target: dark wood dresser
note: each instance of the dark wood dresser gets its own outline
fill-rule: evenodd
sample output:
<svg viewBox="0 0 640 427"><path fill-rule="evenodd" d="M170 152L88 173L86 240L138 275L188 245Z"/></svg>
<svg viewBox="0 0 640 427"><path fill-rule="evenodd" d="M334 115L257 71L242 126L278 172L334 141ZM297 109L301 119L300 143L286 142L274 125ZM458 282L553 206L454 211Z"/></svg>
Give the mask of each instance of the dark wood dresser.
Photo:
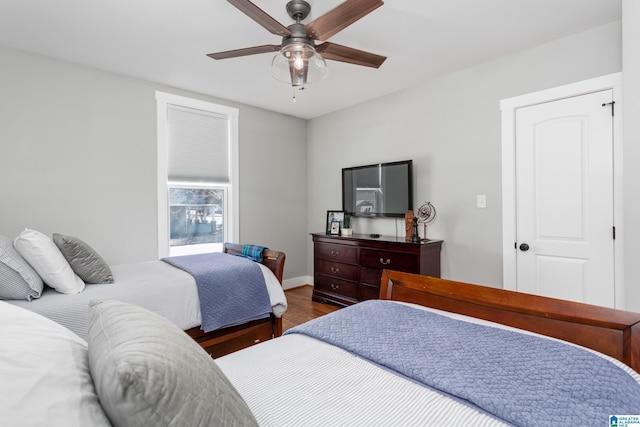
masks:
<svg viewBox="0 0 640 427"><path fill-rule="evenodd" d="M430 240L419 243L412 243L400 238L385 236L373 238L366 234L354 234L348 237L329 235L322 233L313 233L314 251L314 286L312 300L320 302L328 301L343 305L350 305L362 300L375 299L379 297L381 275L383 268L431 276L440 277L440 256L442 240Z"/></svg>

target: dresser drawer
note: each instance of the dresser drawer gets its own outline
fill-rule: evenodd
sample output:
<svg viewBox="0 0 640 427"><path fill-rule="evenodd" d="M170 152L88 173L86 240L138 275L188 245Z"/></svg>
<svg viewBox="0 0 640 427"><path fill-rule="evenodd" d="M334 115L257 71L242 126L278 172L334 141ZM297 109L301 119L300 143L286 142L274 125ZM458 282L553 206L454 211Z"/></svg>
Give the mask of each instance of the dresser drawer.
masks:
<svg viewBox="0 0 640 427"><path fill-rule="evenodd" d="M356 265L344 264L329 260L320 260L319 258L316 262L317 273L329 276L340 278L347 280L358 281L358 266Z"/></svg>
<svg viewBox="0 0 640 427"><path fill-rule="evenodd" d="M418 272L418 257L413 254L393 252L380 250L366 249L362 249L360 253L360 266L378 269L388 269L409 272Z"/></svg>
<svg viewBox="0 0 640 427"><path fill-rule="evenodd" d="M357 283L349 281L317 274L315 276L314 290L321 291L321 292L337 294L353 299L357 299Z"/></svg>
<svg viewBox="0 0 640 427"><path fill-rule="evenodd" d="M329 260L336 260L344 263L357 264L357 248L343 245L321 244L316 244L315 249L315 255L317 258Z"/></svg>
<svg viewBox="0 0 640 427"><path fill-rule="evenodd" d="M382 269L375 269L371 268L361 267L360 272L360 283L376 286L380 287L380 283L382 274Z"/></svg>
<svg viewBox="0 0 640 427"><path fill-rule="evenodd" d="M380 287L376 286L370 286L365 284L361 284L359 288L360 293L359 296L359 300L361 301L375 299L379 299L380 295Z"/></svg>

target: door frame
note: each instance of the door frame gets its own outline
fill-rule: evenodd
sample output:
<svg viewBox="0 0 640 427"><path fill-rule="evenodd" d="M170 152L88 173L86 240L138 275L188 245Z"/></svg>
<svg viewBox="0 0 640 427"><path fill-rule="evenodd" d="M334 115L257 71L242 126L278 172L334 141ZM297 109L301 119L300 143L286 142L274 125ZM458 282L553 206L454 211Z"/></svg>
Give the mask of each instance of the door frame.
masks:
<svg viewBox="0 0 640 427"><path fill-rule="evenodd" d="M622 120L623 116L622 83L622 73L620 72L502 100L500 104L502 115L502 189L503 243L503 289L516 290L516 249L514 245L516 241L515 131L515 121L516 109L609 89L613 90L613 98L615 102L615 113L613 119L613 168L614 225L617 231L614 243L614 276L615 308L624 308L623 241L623 194L622 181L623 149Z"/></svg>

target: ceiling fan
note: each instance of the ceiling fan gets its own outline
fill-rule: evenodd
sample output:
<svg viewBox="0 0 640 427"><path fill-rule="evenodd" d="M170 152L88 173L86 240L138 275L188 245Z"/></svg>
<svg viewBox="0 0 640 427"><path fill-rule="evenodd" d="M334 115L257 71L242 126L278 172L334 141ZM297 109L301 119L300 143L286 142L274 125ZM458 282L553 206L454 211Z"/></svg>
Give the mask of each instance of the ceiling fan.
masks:
<svg viewBox="0 0 640 427"><path fill-rule="evenodd" d="M379 68L387 57L325 41L329 38L384 4L382 0L347 0L338 6L307 24L301 23L311 12L311 5L305 0L292 0L287 3L286 8L288 15L296 22L286 27L249 0L228 0L231 4L272 33L282 37L281 45L269 44L208 54L207 56L217 60L271 52L279 52L272 61L272 74L274 78L291 84L293 88L303 89L305 84L320 80L329 73L324 59L332 60L375 68ZM316 46L315 40L324 42Z"/></svg>

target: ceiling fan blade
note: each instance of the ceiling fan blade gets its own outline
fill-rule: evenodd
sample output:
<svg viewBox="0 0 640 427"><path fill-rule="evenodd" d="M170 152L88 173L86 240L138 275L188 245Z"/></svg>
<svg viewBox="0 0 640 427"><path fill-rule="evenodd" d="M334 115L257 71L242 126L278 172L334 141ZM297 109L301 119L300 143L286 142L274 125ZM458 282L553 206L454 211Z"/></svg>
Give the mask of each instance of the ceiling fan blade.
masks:
<svg viewBox="0 0 640 427"><path fill-rule="evenodd" d="M249 0L229 0L227 1L270 32L280 36L291 35L291 31L287 27L280 23Z"/></svg>
<svg viewBox="0 0 640 427"><path fill-rule="evenodd" d="M313 39L320 40L326 40L345 28L384 4L382 0L346 0L345 2L306 25L307 36Z"/></svg>
<svg viewBox="0 0 640 427"><path fill-rule="evenodd" d="M272 52L276 52L280 50L280 45L262 45L253 47L233 50L208 54L209 57L217 60L238 57L251 55Z"/></svg>
<svg viewBox="0 0 640 427"><path fill-rule="evenodd" d="M316 47L316 51L321 54L323 58L343 62L375 68L379 68L386 59L386 57L368 52L328 42L325 42Z"/></svg>

